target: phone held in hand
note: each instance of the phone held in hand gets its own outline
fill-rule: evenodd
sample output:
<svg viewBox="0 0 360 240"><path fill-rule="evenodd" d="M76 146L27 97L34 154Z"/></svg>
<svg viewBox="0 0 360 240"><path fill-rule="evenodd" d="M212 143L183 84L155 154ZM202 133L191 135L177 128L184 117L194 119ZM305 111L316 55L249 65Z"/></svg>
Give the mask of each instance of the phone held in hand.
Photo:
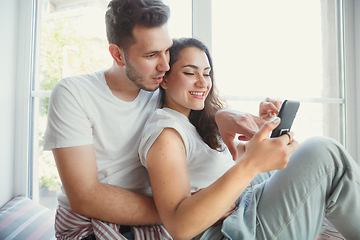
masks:
<svg viewBox="0 0 360 240"><path fill-rule="evenodd" d="M286 100L282 103L282 105L278 114L278 117L280 117L281 121L279 125L273 130L271 134L271 138L280 136L290 131L292 125L297 112L300 105L300 101Z"/></svg>

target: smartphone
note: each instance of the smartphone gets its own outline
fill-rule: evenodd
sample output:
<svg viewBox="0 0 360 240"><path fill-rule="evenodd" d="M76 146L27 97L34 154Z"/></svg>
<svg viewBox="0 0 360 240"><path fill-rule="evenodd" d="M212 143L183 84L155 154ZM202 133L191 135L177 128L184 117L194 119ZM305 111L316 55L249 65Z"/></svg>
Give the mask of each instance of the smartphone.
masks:
<svg viewBox="0 0 360 240"><path fill-rule="evenodd" d="M280 117L281 121L279 125L273 130L271 134L271 138L280 136L290 131L292 125L297 112L300 105L300 101L285 100L282 104L282 105L278 114L278 117Z"/></svg>

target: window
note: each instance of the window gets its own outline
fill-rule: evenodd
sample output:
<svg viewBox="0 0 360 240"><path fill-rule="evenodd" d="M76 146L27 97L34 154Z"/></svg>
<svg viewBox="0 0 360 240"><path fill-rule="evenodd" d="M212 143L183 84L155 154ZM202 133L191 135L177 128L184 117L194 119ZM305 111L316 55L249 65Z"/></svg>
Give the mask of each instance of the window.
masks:
<svg viewBox="0 0 360 240"><path fill-rule="evenodd" d="M341 59L331 56L339 56L339 51L337 25L335 7L335 2L309 0L290 2L285 0L265 1L234 1L231 8L217 0L212 0L212 45L217 84L222 92L226 95L232 108L257 114L258 103L266 97L272 97L276 99L293 99L300 100L301 104L293 126L296 139L300 141L311 136L329 136L343 143L345 138L345 132L342 127L344 119L344 104L343 79L340 74ZM224 28L230 23L231 28Z"/></svg>
<svg viewBox="0 0 360 240"><path fill-rule="evenodd" d="M349 136L346 126L356 126L356 122L349 122L351 111L347 111L348 87L344 84L345 72L344 38L342 1L331 2L324 0L315 1L311 0L291 2L285 0L263 1L247 1L243 0L226 2L219 0L188 0L184 1L164 0L171 8L169 27L172 37L193 36L201 38L212 51L217 84L222 94L226 96L231 108L256 114L258 103L266 97L297 99L301 101L301 107L293 129L299 141L313 135L331 136L345 144ZM18 92L27 92L28 82L32 78L30 99L23 97L20 101L22 107L18 116L23 117L29 115L30 124L24 119L18 126L22 133L22 142L18 147L29 156L21 154L14 170L21 179L19 186L15 186L15 192L26 194L53 210L56 206L56 192L60 190L60 183L51 151L42 151L43 139L46 126L47 105L51 89L57 81L66 76L90 72L109 67L113 61L108 53L103 22L108 0L87 1L51 0L33 0L33 12L25 10L32 8L30 1L18 0L26 6L21 10L27 13L21 16L20 22L24 23L30 19L35 20L24 27L32 24L31 30L19 31L27 36L25 40L33 43L20 51L33 53L28 64L22 64L19 68L24 75L24 85ZM356 79L348 79L348 85L354 83Z"/></svg>

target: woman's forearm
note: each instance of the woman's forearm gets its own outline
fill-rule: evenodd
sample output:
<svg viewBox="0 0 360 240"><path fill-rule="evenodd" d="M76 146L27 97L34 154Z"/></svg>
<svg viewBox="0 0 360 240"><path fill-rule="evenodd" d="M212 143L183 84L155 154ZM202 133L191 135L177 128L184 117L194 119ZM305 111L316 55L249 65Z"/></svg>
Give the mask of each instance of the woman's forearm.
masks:
<svg viewBox="0 0 360 240"><path fill-rule="evenodd" d="M189 197L184 199L176 208L172 215L163 220L165 226L174 239L189 239L195 236L205 230L216 222L230 207L247 187L256 174L249 171L248 172L244 162L239 161L235 166L230 169L220 178L208 187Z"/></svg>

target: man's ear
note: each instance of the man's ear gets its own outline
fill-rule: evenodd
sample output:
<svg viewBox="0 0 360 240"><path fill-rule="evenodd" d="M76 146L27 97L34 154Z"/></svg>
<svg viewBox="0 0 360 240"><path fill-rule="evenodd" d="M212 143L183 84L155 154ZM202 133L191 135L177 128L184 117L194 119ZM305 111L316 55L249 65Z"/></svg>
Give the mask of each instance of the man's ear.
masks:
<svg viewBox="0 0 360 240"><path fill-rule="evenodd" d="M168 85L167 81L167 77L166 74L163 78L163 80L160 84L163 89L167 89L167 83Z"/></svg>
<svg viewBox="0 0 360 240"><path fill-rule="evenodd" d="M109 51L111 55L117 64L119 66L123 66L125 65L124 52L115 44L110 44L109 49Z"/></svg>

